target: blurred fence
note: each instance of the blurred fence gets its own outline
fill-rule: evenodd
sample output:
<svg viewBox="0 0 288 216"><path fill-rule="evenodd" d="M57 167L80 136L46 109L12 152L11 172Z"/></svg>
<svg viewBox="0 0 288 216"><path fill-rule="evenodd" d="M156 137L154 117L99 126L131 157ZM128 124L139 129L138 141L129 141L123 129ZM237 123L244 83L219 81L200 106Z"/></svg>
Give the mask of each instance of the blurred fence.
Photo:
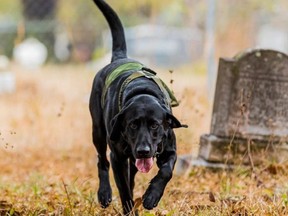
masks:
<svg viewBox="0 0 288 216"><path fill-rule="evenodd" d="M14 47L21 43L28 38L34 38L43 44L44 44L48 52L48 59L54 61L67 61L71 59L82 61L86 61L91 58L95 44L95 25L93 24L91 16L95 17L95 13L89 12L92 1L83 2L60 0L16 0L12 1L0 1L0 55L5 55L12 59ZM76 52L72 52L72 48L76 48Z"/></svg>
<svg viewBox="0 0 288 216"><path fill-rule="evenodd" d="M111 48L106 46L108 40L111 44L111 38L110 33L102 33L104 28L107 29L107 24L92 1L66 0L14 0L0 2L0 42L0 55L5 55L12 58L17 46L29 38L36 39L47 48L48 57L48 61L57 62L66 62L70 61L83 62L90 61L93 57L98 58L109 52ZM165 30L161 31L162 28L155 25L154 30L149 30L152 36L146 37L142 35L147 35L148 31L133 33L129 33L129 28L124 27L127 31L127 40L129 44L132 40L130 48L131 57L138 57L133 50L140 55L143 50L146 52L141 60L146 58L155 59L156 63L167 66L185 63L189 62L193 58L201 56L203 39L203 35L199 29L190 29L183 25L180 29L170 27L171 31L170 33ZM141 23L141 10L145 10L138 7L138 12L132 9L126 9L132 12L133 16L139 18L139 20L127 19L128 15L123 13L123 8L119 8L116 1L111 1L112 4L118 7L118 13L125 24L129 23L133 25ZM39 46L39 44L33 44L34 40L30 40L25 45L25 50ZM28 53L24 52L16 56L27 56L23 61L27 61ZM167 48L173 48L170 56L168 56ZM149 15L146 14L144 19L149 20ZM155 20L162 19L160 14ZM134 3L131 0L128 5ZM144 8L148 6L144 4ZM194 32L198 34L191 34Z"/></svg>
<svg viewBox="0 0 288 216"><path fill-rule="evenodd" d="M12 59L14 48L28 38L35 38L45 45L48 53L48 60L55 62L65 62L69 61L84 62L100 57L111 50L106 45L110 34L101 34L108 27L102 15L91 0L82 1L78 0L1 0L0 5L0 55L5 55ZM193 62L197 58L207 58L207 50L203 48L207 43L205 22L209 5L208 1L187 0L183 1L174 0L158 1L131 0L124 4L117 0L109 0L121 18L127 31L128 50L131 54L136 53L144 58L151 56L157 60L156 64L175 65L173 60L179 58L176 62L181 63ZM288 16L285 9L288 5L288 0L275 1L271 0L264 1L256 0L251 1L245 0L222 0L216 1L215 16L215 57L232 56L245 49L254 47L273 48L281 51L288 52ZM163 30L159 34L161 27L156 30L146 30L142 33L136 28L128 28L142 23L158 26L169 26L167 33ZM33 46L31 39L28 45ZM149 43L151 49L148 53ZM186 33L188 28L191 33ZM172 53L172 57L167 55Z"/></svg>

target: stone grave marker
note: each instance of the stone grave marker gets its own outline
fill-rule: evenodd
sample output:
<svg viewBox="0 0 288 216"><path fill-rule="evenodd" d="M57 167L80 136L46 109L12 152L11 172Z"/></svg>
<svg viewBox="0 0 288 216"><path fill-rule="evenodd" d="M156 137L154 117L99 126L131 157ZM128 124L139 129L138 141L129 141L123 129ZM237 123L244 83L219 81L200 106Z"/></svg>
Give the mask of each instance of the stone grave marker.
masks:
<svg viewBox="0 0 288 216"><path fill-rule="evenodd" d="M209 162L230 163L234 163L239 159L245 163L251 162L251 155L254 162L261 161L263 154L279 161L288 159L288 147L287 143L288 139L288 57L286 54L272 50L257 49L245 52L230 59L221 58L219 64L218 73L211 124L210 134L201 135L200 142L199 157Z"/></svg>

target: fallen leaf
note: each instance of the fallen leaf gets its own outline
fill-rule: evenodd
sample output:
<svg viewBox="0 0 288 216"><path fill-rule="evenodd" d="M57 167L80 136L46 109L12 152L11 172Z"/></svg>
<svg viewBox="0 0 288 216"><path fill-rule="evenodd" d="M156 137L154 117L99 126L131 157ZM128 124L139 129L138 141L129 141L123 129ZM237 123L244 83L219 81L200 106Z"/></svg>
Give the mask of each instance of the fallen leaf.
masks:
<svg viewBox="0 0 288 216"><path fill-rule="evenodd" d="M213 192L209 192L209 200L212 202L216 202L215 196L214 196Z"/></svg>
<svg viewBox="0 0 288 216"><path fill-rule="evenodd" d="M140 197L138 198L136 198L134 202L134 208L137 209L142 203L142 198Z"/></svg>

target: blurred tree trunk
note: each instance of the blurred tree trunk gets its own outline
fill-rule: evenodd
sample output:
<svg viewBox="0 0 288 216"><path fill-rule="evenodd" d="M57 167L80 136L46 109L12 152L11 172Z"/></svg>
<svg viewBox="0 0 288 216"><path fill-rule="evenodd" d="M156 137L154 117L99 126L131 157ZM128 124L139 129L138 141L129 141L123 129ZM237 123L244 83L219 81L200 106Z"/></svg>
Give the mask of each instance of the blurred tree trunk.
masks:
<svg viewBox="0 0 288 216"><path fill-rule="evenodd" d="M207 71L208 73L207 80L209 88L208 91L208 95L210 100L213 100L214 92L216 81L216 76L217 70L216 72L215 53L215 32L216 12L216 0L207 0L207 5L208 9L206 19L206 35L205 42L204 55L207 62Z"/></svg>

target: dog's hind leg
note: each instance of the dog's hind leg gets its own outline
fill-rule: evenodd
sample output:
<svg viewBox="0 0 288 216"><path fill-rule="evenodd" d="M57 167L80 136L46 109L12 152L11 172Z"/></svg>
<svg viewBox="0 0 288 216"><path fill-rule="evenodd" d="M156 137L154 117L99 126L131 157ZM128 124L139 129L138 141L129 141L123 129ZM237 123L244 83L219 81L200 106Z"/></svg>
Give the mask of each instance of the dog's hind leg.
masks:
<svg viewBox="0 0 288 216"><path fill-rule="evenodd" d="M124 215L128 215L133 209L134 204L133 199L132 191L130 189L128 174L128 159L126 158L120 157L115 154L116 153L111 152L111 162L115 180L120 196L123 209Z"/></svg>
<svg viewBox="0 0 288 216"><path fill-rule="evenodd" d="M112 200L112 192L109 179L109 163L106 154L107 147L106 138L106 133L103 129L99 123L97 127L94 123L93 125L93 129L92 133L93 137L93 142L97 150L98 154L98 165L97 163L98 169L99 184L98 195L98 200L103 208L109 207L108 206Z"/></svg>

